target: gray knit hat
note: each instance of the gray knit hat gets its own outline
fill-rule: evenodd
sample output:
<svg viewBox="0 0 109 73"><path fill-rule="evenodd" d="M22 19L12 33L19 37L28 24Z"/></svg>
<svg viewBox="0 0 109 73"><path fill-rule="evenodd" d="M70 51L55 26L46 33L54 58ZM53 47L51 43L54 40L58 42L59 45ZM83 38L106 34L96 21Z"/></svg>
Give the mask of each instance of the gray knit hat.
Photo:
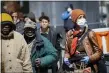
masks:
<svg viewBox="0 0 109 73"><path fill-rule="evenodd" d="M26 17L30 18L33 22L36 22L35 18L36 20L35 15L33 12L30 12L29 15L28 13Z"/></svg>
<svg viewBox="0 0 109 73"><path fill-rule="evenodd" d="M32 21L27 21L25 24L24 28L30 27L31 28L35 29L36 27L36 23Z"/></svg>

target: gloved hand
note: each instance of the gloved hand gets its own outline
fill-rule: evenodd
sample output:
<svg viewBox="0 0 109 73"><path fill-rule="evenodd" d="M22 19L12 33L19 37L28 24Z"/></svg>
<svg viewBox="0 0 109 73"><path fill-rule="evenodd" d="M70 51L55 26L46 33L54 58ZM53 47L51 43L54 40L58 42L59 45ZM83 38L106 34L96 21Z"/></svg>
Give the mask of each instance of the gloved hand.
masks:
<svg viewBox="0 0 109 73"><path fill-rule="evenodd" d="M39 67L41 63L40 58L37 58L35 61L36 66Z"/></svg>
<svg viewBox="0 0 109 73"><path fill-rule="evenodd" d="M60 17L64 20L69 18L70 14L68 11L66 11L62 13L62 17Z"/></svg>
<svg viewBox="0 0 109 73"><path fill-rule="evenodd" d="M89 60L89 58L90 57L86 56L85 57L84 56L82 60L81 58L81 62L85 62L83 63L88 64Z"/></svg>
<svg viewBox="0 0 109 73"><path fill-rule="evenodd" d="M68 58L64 58L64 61L66 65L70 68L72 67L72 65L69 61Z"/></svg>

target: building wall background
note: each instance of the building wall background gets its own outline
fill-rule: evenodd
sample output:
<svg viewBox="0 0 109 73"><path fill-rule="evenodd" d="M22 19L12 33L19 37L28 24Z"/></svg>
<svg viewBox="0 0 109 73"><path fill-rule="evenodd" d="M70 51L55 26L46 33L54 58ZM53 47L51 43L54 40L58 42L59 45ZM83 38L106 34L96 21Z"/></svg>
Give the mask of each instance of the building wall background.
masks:
<svg viewBox="0 0 109 73"><path fill-rule="evenodd" d="M88 1L71 1L65 2L67 1L61 2L42 2L44 1L40 2L33 1L29 2L29 10L33 12L33 14L34 12L37 18L41 16L41 12L43 12L50 17L51 23L51 25L56 26L63 26L63 23L64 25L62 18L61 20L61 15L62 13L69 4L73 4L74 8L80 8L84 10L86 12L87 20L89 24L90 28L98 28L100 25L97 23L95 23L100 21L99 10L99 2L97 1L90 1L92 2Z"/></svg>

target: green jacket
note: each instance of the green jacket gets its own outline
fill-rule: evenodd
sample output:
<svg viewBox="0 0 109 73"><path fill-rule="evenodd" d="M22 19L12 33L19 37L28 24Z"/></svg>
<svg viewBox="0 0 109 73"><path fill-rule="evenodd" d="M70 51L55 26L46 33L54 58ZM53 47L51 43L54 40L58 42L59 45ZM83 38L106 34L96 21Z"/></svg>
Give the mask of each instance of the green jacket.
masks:
<svg viewBox="0 0 109 73"><path fill-rule="evenodd" d="M36 42L34 42L33 46L34 45L31 52L31 61L32 61L33 71L34 71L34 73L37 73L37 69L35 64L35 59L40 58L41 59L40 71L42 71L43 70L44 71L43 69L47 70L47 67L49 67L54 62L57 60L57 52L56 49L53 47L53 45L50 43L50 41L46 38L45 37L41 36L41 38L43 40L37 41L37 39L36 39ZM43 72L40 72L40 73L43 73ZM41 69L42 69L42 70ZM34 70L35 70L35 71Z"/></svg>

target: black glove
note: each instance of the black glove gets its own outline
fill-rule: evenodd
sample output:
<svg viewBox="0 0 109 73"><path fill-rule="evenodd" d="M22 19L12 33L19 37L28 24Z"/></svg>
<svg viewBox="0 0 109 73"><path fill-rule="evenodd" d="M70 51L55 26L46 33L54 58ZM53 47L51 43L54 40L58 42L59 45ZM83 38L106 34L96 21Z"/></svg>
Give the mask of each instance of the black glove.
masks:
<svg viewBox="0 0 109 73"><path fill-rule="evenodd" d="M76 54L74 55L70 58L69 59L70 63L77 62L81 60L82 58L80 55Z"/></svg>

